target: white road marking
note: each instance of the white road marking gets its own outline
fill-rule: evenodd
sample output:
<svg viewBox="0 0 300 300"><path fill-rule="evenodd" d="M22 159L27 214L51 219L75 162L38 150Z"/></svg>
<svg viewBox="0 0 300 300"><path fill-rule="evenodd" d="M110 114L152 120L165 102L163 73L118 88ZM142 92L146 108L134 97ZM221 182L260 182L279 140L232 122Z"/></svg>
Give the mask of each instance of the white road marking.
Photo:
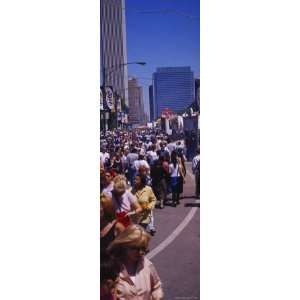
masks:
<svg viewBox="0 0 300 300"><path fill-rule="evenodd" d="M146 255L147 259L151 259L163 250L171 243L173 242L173 241L182 231L188 224L191 221L197 210L195 207L191 209L188 214L175 230L173 231L171 235L162 242L159 245Z"/></svg>
<svg viewBox="0 0 300 300"><path fill-rule="evenodd" d="M195 207L191 209L184 219L176 228L171 234L171 235L162 242L145 256L149 259L151 259L166 248L168 245L172 243L175 239L183 230L188 224L191 221L197 210L197 208ZM188 171L187 170L187 174L193 179L193 175ZM196 203L201 202L198 200L196 200L195 204Z"/></svg>

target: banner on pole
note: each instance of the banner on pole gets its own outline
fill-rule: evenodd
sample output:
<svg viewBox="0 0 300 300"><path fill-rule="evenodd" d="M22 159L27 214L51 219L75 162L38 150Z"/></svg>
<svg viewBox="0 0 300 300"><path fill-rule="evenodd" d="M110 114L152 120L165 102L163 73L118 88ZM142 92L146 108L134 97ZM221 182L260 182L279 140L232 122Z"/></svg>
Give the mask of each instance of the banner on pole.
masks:
<svg viewBox="0 0 300 300"><path fill-rule="evenodd" d="M112 87L105 87L105 98L107 106L109 109L110 110L114 110L114 97Z"/></svg>
<svg viewBox="0 0 300 300"><path fill-rule="evenodd" d="M103 100L103 95L101 87L100 90L100 110L103 110L104 109Z"/></svg>

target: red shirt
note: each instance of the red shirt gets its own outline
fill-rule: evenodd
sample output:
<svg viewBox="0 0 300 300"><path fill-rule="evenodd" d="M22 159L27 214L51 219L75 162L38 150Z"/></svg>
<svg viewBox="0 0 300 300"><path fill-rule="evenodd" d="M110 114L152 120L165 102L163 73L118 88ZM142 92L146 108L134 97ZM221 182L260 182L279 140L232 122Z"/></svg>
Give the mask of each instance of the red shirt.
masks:
<svg viewBox="0 0 300 300"><path fill-rule="evenodd" d="M169 163L166 161L164 161L162 165L164 171L168 174L169 172Z"/></svg>

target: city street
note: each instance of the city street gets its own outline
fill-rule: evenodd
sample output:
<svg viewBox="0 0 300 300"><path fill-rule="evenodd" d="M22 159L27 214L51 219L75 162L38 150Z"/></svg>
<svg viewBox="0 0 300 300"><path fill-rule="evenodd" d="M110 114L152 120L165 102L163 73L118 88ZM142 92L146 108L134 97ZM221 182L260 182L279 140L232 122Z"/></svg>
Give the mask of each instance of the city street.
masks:
<svg viewBox="0 0 300 300"><path fill-rule="evenodd" d="M183 196L179 204L176 208L166 205L164 209L155 209L154 214L154 219L157 232L150 242L150 252L147 256L154 264L161 278L165 295L165 299L169 300L174 299L198 299L200 294L200 204L199 200L194 198L195 190L194 177L191 170L191 163L186 163L187 173Z"/></svg>
<svg viewBox="0 0 300 300"><path fill-rule="evenodd" d="M195 187L195 177L192 173L192 163L198 179L200 170L200 68L199 53L200 49L199 32L200 9L198 0L172 2L173 9L167 9L162 1L118 0L101 0L100 11L100 31L101 35L100 52L100 164L101 241L102 265L101 291L103 300L121 299L146 300L200 299L200 200L194 196L200 192ZM114 291L109 286L111 281L117 281ZM163 209L154 207L162 205L163 200L167 200ZM179 50L174 52L174 45L181 45ZM147 253L146 257L152 262L155 268L143 257ZM162 41L161 47L157 48L158 41ZM169 193L165 199L166 189ZM148 233L152 235L150 242Z"/></svg>

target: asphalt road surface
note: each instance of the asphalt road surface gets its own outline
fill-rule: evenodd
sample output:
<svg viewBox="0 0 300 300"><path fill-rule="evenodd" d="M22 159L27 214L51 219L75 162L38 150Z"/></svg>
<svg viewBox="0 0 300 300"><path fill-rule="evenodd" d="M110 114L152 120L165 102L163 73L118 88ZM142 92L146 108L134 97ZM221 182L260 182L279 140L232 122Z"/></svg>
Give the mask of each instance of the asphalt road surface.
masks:
<svg viewBox="0 0 300 300"><path fill-rule="evenodd" d="M164 300L183 299L200 299L200 200L195 198L195 190L194 177L191 170L191 163L186 164L188 173L186 177L186 181L180 204L175 208L167 204L164 209L155 209L154 214L154 221L157 232L150 242L150 252L147 256L154 264L162 281L165 296ZM167 198L171 198L170 194Z"/></svg>

